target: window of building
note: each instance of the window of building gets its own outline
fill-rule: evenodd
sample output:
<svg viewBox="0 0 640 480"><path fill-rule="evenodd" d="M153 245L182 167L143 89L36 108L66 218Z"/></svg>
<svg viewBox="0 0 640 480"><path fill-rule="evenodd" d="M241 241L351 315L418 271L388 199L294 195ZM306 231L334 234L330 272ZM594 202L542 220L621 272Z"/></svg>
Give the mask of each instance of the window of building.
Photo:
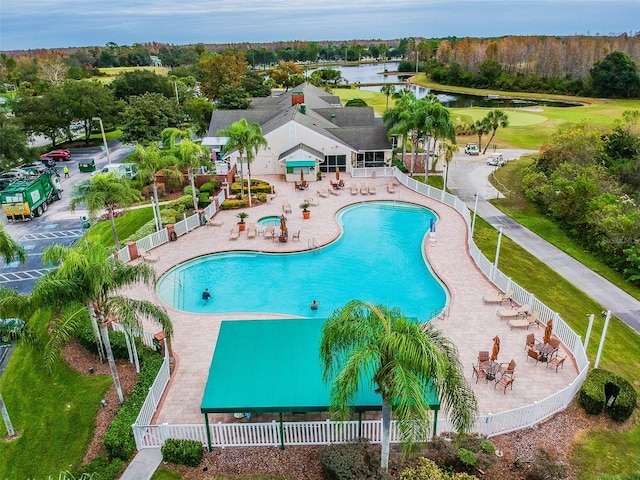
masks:
<svg viewBox="0 0 640 480"><path fill-rule="evenodd" d="M356 157L356 168L375 167L381 167L386 166L385 160L385 156L384 151L372 151L366 152L358 153Z"/></svg>
<svg viewBox="0 0 640 480"><path fill-rule="evenodd" d="M342 172L346 172L346 155L329 155L325 157L324 163L320 164L320 171L326 173L330 172L334 172L338 170Z"/></svg>

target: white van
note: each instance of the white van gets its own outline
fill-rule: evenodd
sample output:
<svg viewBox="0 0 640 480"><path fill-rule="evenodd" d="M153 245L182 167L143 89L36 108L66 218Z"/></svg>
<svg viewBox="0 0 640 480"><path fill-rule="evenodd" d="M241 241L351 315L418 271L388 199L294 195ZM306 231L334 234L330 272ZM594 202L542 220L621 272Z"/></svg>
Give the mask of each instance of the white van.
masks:
<svg viewBox="0 0 640 480"><path fill-rule="evenodd" d="M106 165L101 169L93 173L92 175L114 172L121 176L132 180L135 179L138 173L138 165L134 163L116 163Z"/></svg>

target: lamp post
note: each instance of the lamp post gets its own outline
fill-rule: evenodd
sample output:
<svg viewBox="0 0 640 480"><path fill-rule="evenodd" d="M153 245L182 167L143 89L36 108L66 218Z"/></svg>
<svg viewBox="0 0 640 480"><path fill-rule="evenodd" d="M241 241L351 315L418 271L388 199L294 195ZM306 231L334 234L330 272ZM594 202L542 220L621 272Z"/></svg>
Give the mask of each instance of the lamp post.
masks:
<svg viewBox="0 0 640 480"><path fill-rule="evenodd" d="M102 121L101 117L93 117L93 120L98 120L100 124L100 126L103 142L104 147L106 152L108 165L109 164L111 163L109 150L103 125L103 121Z"/></svg>
<svg viewBox="0 0 640 480"><path fill-rule="evenodd" d="M477 209L479 195L476 193L474 194L475 198L475 203L474 207L473 216L471 227L471 238L473 238L474 229L475 225Z"/></svg>

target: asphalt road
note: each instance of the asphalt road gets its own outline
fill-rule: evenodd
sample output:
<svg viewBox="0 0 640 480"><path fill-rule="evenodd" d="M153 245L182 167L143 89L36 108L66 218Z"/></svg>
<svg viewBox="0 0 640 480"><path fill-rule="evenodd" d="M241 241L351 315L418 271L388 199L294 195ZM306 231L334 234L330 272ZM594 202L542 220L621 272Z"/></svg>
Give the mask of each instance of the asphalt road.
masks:
<svg viewBox="0 0 640 480"><path fill-rule="evenodd" d="M640 302L613 284L505 215L490 203L490 199L498 198L502 195L489 183L488 176L495 167L486 166L484 156L470 157L463 154L457 154L449 167L447 183L449 189L457 196L473 211L476 204L475 194L477 193L477 214L497 229L502 228L503 233L545 263L551 268L584 292L640 334ZM502 150L505 160L515 159L531 151L521 150Z"/></svg>
<svg viewBox="0 0 640 480"><path fill-rule="evenodd" d="M71 150L72 160L64 162L57 162L56 166L61 176L61 183L64 190L60 201L52 203L42 216L28 221L9 222L3 212L0 212L3 227L8 234L27 250L27 262L23 265L18 262L6 263L0 259L0 286L12 289L22 294L27 294L31 291L36 280L52 266L42 264L42 252L49 246L55 244L70 245L83 236L81 216L86 215L86 210L78 209L72 213L69 206L71 190L76 183L89 177L92 173L80 172L78 163L94 158L97 170L107 164L106 153L99 147L77 148ZM131 152L131 148L113 141L109 146L112 163L120 162ZM62 172L64 165L70 169L70 177L65 179Z"/></svg>

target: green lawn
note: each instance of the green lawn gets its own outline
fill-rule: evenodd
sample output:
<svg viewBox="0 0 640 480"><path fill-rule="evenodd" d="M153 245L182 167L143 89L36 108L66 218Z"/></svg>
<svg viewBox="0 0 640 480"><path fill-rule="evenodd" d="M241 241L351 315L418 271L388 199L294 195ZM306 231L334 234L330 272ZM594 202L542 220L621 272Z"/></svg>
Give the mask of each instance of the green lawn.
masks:
<svg viewBox="0 0 640 480"><path fill-rule="evenodd" d="M0 388L14 428L18 433L17 439L10 441L0 441L0 479L48 478L64 470L74 470L82 459L93 433L96 412L100 406L100 402L112 382L110 376L86 376L78 374L61 359L56 362L51 373L43 367L43 360L37 351L29 347L18 345L0 381ZM4 423L0 421L0 439L7 434ZM42 324L47 318L42 317L36 321Z"/></svg>
<svg viewBox="0 0 640 480"><path fill-rule="evenodd" d="M129 210L127 214L121 217L115 218L116 229L121 245L123 241L138 230L144 224L153 219L153 213L150 208L138 208ZM103 220L94 224L87 233L86 238L92 241L101 243L108 246L115 246L110 220Z"/></svg>

